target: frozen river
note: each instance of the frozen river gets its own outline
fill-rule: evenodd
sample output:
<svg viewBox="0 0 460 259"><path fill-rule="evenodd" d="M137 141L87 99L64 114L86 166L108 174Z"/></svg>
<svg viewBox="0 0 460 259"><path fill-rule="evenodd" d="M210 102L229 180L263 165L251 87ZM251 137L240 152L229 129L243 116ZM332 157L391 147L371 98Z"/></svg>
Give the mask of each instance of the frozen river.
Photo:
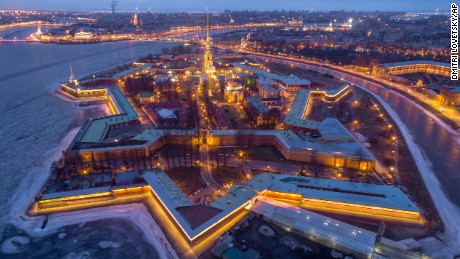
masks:
<svg viewBox="0 0 460 259"><path fill-rule="evenodd" d="M162 48L177 45L177 43L143 42L117 42L108 43L81 45L67 45L28 43L5 43L0 45L0 146L1 150L0 167L0 217L0 234L5 228L8 221L20 217L15 208L21 205L17 197L30 196L26 192L29 186L33 186L38 176L46 173L50 160L50 150L60 148L62 139L72 130L80 126L86 118L101 116L105 112L98 109L77 109L73 103L65 101L57 96L54 91L59 88L59 82L69 79L69 64L73 66L74 74L79 77L135 59L150 53L159 54ZM22 38L36 30L36 28L21 28L14 30L0 31L0 37L9 38L17 37Z"/></svg>

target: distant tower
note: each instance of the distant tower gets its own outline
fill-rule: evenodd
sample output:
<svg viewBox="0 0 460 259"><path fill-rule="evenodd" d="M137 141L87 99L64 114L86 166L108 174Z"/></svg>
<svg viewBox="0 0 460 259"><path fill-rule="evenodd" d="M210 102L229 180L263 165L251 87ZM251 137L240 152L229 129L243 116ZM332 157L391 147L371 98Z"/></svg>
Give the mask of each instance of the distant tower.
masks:
<svg viewBox="0 0 460 259"><path fill-rule="evenodd" d="M332 21L330 21L329 26L324 30L327 31L333 31L334 30L333 27Z"/></svg>
<svg viewBox="0 0 460 259"><path fill-rule="evenodd" d="M212 70L213 61L213 57L211 47L210 31L209 22L209 13L207 10L207 18L206 35L206 39L204 56L203 71L206 72L210 72L210 70Z"/></svg>
<svg viewBox="0 0 460 259"><path fill-rule="evenodd" d="M246 49L248 46L250 42L251 37L251 33L249 32L247 36L243 37L241 40L241 49Z"/></svg>
<svg viewBox="0 0 460 259"><path fill-rule="evenodd" d="M136 13L133 18L133 21L132 22L134 26L138 26L139 23L138 18Z"/></svg>
<svg viewBox="0 0 460 259"><path fill-rule="evenodd" d="M423 87L423 79L419 78L416 85L419 87Z"/></svg>
<svg viewBox="0 0 460 259"><path fill-rule="evenodd" d="M118 2L118 0L112 0L111 4L112 14L116 13L115 12L115 7L117 6Z"/></svg>
<svg viewBox="0 0 460 259"><path fill-rule="evenodd" d="M73 72L72 66L70 63L70 75L69 82L74 84L77 85L79 84L78 81L75 76Z"/></svg>
<svg viewBox="0 0 460 259"><path fill-rule="evenodd" d="M42 34L41 27L42 26L38 26L37 32L36 33L37 35L41 35Z"/></svg>

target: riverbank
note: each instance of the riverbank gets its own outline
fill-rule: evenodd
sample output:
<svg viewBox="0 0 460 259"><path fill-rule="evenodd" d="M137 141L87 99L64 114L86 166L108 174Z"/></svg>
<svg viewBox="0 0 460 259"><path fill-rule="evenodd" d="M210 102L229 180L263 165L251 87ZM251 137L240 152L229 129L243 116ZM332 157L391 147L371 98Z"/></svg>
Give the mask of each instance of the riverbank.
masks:
<svg viewBox="0 0 460 259"><path fill-rule="evenodd" d="M314 66L319 68L318 71L322 73L328 70L333 70L338 72L347 74L370 82L376 84L380 85L392 91L400 93L404 97L412 101L420 107L418 108L423 108L424 112L426 113L435 120L442 122L443 126L452 133L459 134L460 136L460 122L454 121L439 111L438 111L429 105L417 99L414 102L414 97L409 95L405 92L394 88L387 84L376 80L366 75L352 71L343 69L344 68L331 64L324 65L318 62L302 59L293 58L289 57L281 57L269 54L254 52L242 52L249 55L253 55L261 59L265 58L282 60L286 62L294 62L307 65L308 66Z"/></svg>
<svg viewBox="0 0 460 259"><path fill-rule="evenodd" d="M380 102L400 130L402 136L407 143L407 147L411 154L417 167L421 177L436 208L442 221L446 227L442 234L436 234L437 238L429 237L421 241L424 249L421 251L435 258L452 256L452 255L460 253L460 226L458 223L458 218L460 218L460 210L452 203L448 199L444 193L437 178L432 170L432 168L418 146L415 144L409 131L397 114L381 97L361 86L358 86L369 93Z"/></svg>
<svg viewBox="0 0 460 259"><path fill-rule="evenodd" d="M385 83L379 82L371 78L365 78L365 79L381 85L390 90L398 93L414 102L420 106L422 106L420 108L427 110L427 113L430 113L439 120L448 125L455 133L460 134L460 124L456 121L450 118L443 113L426 103L417 98L412 98L414 97L408 94L408 93L390 85ZM359 74L355 74L355 76L360 76Z"/></svg>

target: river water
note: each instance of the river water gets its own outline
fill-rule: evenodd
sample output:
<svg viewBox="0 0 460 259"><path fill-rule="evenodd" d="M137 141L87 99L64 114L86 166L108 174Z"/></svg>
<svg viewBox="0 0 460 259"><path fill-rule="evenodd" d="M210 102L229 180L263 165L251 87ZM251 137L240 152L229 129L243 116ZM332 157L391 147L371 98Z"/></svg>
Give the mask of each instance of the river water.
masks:
<svg viewBox="0 0 460 259"><path fill-rule="evenodd" d="M36 174L44 174L43 165L50 159L46 152L59 146L62 139L73 129L82 125L83 121L91 117L98 117L105 112L99 109L76 109L75 104L58 97L54 92L59 86L59 82L69 80L69 65L72 63L74 74L79 77L123 63L128 62L150 53L159 54L162 48L177 45L177 43L147 42L117 42L82 45L68 45L29 43L6 43L0 44L0 180L0 234L10 218L19 215L10 215L13 207L18 205L16 200L10 199L16 194L21 183L33 180ZM15 37L20 39L36 31L36 27L10 29L0 32L0 37L11 39Z"/></svg>
<svg viewBox="0 0 460 259"><path fill-rule="evenodd" d="M16 192L21 183L33 178L35 173L43 173L43 164L49 159L46 154L48 150L57 147L70 130L80 126L85 119L99 116L104 112L96 109L77 109L74 104L61 99L53 93L59 86L59 82L69 79L69 65L72 64L74 73L78 77L126 62L150 53L159 53L162 48L172 46L176 43L140 42L118 42L84 45L67 45L28 43L8 43L0 44L0 182L0 233L11 216L8 212L16 205L11 198ZM431 163L444 191L452 202L460 207L460 193L457 188L460 184L460 148L459 137L446 130L404 98L376 88L374 90L397 111L401 119L410 130L414 139ZM36 28L22 28L0 31L0 38L23 38L36 30Z"/></svg>

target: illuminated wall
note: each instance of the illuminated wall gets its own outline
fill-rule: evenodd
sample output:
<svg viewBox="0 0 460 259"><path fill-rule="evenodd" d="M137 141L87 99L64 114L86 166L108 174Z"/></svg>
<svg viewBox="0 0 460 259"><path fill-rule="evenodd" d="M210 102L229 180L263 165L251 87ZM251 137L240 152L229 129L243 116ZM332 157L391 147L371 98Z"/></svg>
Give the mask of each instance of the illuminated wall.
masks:
<svg viewBox="0 0 460 259"><path fill-rule="evenodd" d="M421 64L416 64L396 66L386 67L378 64L373 66L372 71L372 75L379 76L392 76L405 74L420 73L424 73L449 77L450 75L450 67L441 66L433 64L427 64L419 63Z"/></svg>
<svg viewBox="0 0 460 259"><path fill-rule="evenodd" d="M424 221L419 212L385 208L381 207L341 202L308 198L296 193L289 193L267 190L264 196L277 200L288 203L313 211L362 218L366 218L374 220L382 220L391 222L415 225L423 225Z"/></svg>

